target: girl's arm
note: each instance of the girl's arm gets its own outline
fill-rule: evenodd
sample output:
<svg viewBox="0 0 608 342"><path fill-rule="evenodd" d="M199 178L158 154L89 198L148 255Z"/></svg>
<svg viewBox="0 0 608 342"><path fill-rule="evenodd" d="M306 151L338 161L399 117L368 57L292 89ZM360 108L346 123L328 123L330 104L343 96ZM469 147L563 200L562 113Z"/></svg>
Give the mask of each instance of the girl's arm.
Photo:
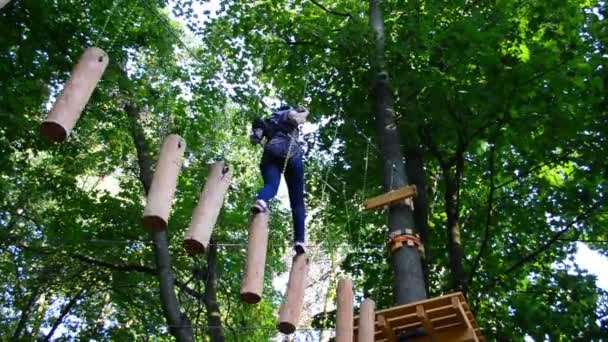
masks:
<svg viewBox="0 0 608 342"><path fill-rule="evenodd" d="M253 122L250 137L250 142L255 145L260 144L264 136L264 134L265 124L263 120L258 118Z"/></svg>

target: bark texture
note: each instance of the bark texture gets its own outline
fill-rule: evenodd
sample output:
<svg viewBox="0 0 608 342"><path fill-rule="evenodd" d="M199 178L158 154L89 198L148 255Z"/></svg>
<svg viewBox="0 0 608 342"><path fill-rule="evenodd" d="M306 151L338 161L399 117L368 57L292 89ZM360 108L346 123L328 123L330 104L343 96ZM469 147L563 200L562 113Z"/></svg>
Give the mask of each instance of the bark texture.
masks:
<svg viewBox="0 0 608 342"><path fill-rule="evenodd" d="M220 308L217 299L216 281L217 249L216 244L212 241L208 250L207 257L207 269L205 283L205 291L203 300L206 308L207 320L210 327L210 337L212 342L225 342L225 337L220 312Z"/></svg>
<svg viewBox="0 0 608 342"><path fill-rule="evenodd" d="M179 341L187 342L194 341L192 326L189 319L181 310L174 288L175 279L171 269L171 258L167 231L151 232L154 245L154 252L160 285L160 294L163 313L167 321L170 333ZM136 147L140 174L139 176L146 194L147 194L152 182L153 173L152 168L153 162L150 156L149 149L144 136L143 130L139 122L139 110L135 104L130 103L125 106L125 110L131 119L132 123L132 135Z"/></svg>
<svg viewBox="0 0 608 342"><path fill-rule="evenodd" d="M414 199L414 210L413 214L415 226L420 236L422 244L425 246L425 252L421 261L423 270L426 291L429 292L429 276L428 265L431 258L430 251L427 247L429 243L428 221L429 215L429 197L427 189L427 183L422 152L419 148L411 148L406 151L405 159L406 161L406 172L409 182L417 186L417 195Z"/></svg>
<svg viewBox="0 0 608 342"><path fill-rule="evenodd" d="M445 194L446 212L447 217L446 224L446 231L448 242L448 249L449 261L452 279L452 289L456 291L462 291L466 294L466 275L463 264L464 254L461 237L461 232L459 210L459 186L462 173L462 163L457 160L463 157L457 158L456 173L452 175L449 168L444 168L443 173L446 190Z"/></svg>
<svg viewBox="0 0 608 342"><path fill-rule="evenodd" d="M374 71L371 93L373 111L376 117L378 134L383 156L383 180L385 192L408 184L403 155L393 107L393 100L390 88L389 77L385 59L385 39L384 26L381 5L381 0L370 0L370 24L375 37L375 48L371 63ZM416 248L401 248L391 256L394 273L394 295L396 304L403 304L426 298L425 284L422 269L420 256ZM413 214L409 207L402 204L390 206L389 213L389 232L411 228L415 229Z"/></svg>

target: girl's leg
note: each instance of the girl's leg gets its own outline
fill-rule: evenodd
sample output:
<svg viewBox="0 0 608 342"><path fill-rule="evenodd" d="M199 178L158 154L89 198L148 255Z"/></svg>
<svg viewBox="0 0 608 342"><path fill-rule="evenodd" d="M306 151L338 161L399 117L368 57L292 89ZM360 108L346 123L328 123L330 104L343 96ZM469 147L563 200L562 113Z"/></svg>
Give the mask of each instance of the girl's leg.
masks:
<svg viewBox="0 0 608 342"><path fill-rule="evenodd" d="M304 200L304 165L301 157L290 159L285 174L289 195L294 227L294 239L295 243L303 243L305 240L305 218L306 214Z"/></svg>
<svg viewBox="0 0 608 342"><path fill-rule="evenodd" d="M268 201L276 196L280 182L281 172L281 165L280 160L264 152L260 166L261 171L264 182L264 187L259 190L257 197L258 200L262 200L268 203Z"/></svg>

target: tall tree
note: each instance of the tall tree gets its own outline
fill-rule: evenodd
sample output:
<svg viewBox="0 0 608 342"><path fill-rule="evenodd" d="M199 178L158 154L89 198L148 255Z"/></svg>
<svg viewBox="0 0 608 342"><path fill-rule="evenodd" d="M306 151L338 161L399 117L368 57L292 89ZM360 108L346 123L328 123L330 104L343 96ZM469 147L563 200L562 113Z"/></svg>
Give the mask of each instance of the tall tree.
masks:
<svg viewBox="0 0 608 342"><path fill-rule="evenodd" d="M266 341L275 337L275 311L282 295L270 284L282 269L290 227L282 209L274 213L266 277L265 300L254 308L237 302L244 258L248 206L260 181L256 165L260 154L246 140L251 118L269 113L270 98L309 106L315 126L308 135L307 178L308 235L320 257L340 261L336 273L349 273L358 289L384 308L394 305L394 269L386 248L386 217L380 212L360 212L361 201L386 191L384 134L380 135L369 85L377 86L374 61L376 37L370 25L370 2L357 0L315 1L221 1L217 13L195 12L195 1L80 2L48 1L10 1L0 12L0 221L0 284L7 290L0 295L0 336L43 338L53 329L65 339L132 340L173 340L169 326L188 317L197 340L214 339L211 328L219 317L226 341ZM417 196L413 222L424 237L424 217L428 217L426 256L429 297L459 289L464 290L488 339L603 340L607 334L608 295L577 262L576 251L584 245L607 256L606 174L608 155L606 139L606 9L602 1L564 1L438 2L382 0L385 68L400 148L406 160L407 181L427 190L427 200ZM162 287L175 297L169 322L163 311L153 239L139 225L144 199L130 122L123 105L130 101L138 105L151 168L164 135L177 131L188 141L188 154L182 171L166 240L171 262ZM109 52L111 62L68 143L53 146L37 137L40 122L83 49L95 43ZM206 162L225 158L233 165L235 189L230 192L214 234L218 254L192 259L182 251L181 240L206 174ZM330 312L318 323L331 326ZM200 276L215 266L214 278ZM331 303L332 292L322 292Z"/></svg>
<svg viewBox="0 0 608 342"><path fill-rule="evenodd" d="M378 135L380 146L383 156L383 178L384 190L388 192L408 184L398 127L395 116L387 66L385 54L385 36L381 0L370 0L369 5L370 24L374 35L375 47L371 60L374 75L371 90L371 96L373 111L376 117ZM417 249L405 247L397 250L391 257L394 274L394 296L397 304L403 304L426 298L426 293L424 277L422 271L421 258ZM405 230L414 228L414 220L411 208L403 203L390 205L388 227L389 233L399 233Z"/></svg>

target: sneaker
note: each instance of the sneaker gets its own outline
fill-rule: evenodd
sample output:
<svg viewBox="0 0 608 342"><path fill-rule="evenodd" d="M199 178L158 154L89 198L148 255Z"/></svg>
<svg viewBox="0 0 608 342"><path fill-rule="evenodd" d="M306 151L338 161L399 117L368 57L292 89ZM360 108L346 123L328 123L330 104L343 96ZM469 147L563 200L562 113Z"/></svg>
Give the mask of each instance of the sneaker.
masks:
<svg viewBox="0 0 608 342"><path fill-rule="evenodd" d="M294 249L297 255L298 254L305 254L305 246L304 242L295 242L294 245Z"/></svg>
<svg viewBox="0 0 608 342"><path fill-rule="evenodd" d="M263 213L269 210L267 204L264 200L258 199L255 203L251 208L252 213L255 214Z"/></svg>

